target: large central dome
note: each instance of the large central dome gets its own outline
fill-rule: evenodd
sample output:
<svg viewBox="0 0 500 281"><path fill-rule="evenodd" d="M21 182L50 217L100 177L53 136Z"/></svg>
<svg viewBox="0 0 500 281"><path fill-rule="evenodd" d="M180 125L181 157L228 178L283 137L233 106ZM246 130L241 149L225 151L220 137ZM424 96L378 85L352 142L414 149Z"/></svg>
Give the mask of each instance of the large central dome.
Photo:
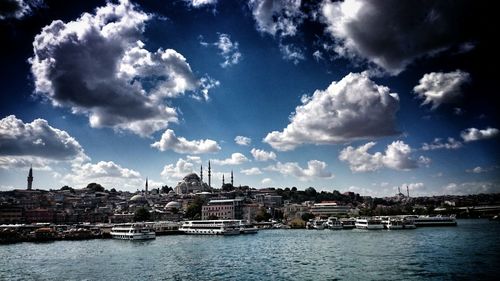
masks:
<svg viewBox="0 0 500 281"><path fill-rule="evenodd" d="M190 173L185 176L182 181L179 182L175 188L175 192L178 194L185 194L201 192L206 191L210 191L210 189L208 185L202 181L200 177L195 173Z"/></svg>

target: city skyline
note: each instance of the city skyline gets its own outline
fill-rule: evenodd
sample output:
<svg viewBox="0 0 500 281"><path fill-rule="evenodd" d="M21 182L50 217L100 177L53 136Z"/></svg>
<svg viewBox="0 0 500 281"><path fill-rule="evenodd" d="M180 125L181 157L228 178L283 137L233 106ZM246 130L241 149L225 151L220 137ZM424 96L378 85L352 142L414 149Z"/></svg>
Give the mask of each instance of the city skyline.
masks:
<svg viewBox="0 0 500 281"><path fill-rule="evenodd" d="M29 168L33 167L33 188L56 189L66 185L81 189L93 181L110 188L135 192L148 179L150 188L176 185L187 173L197 173L211 161L212 187L221 187L223 175L237 186L314 188L327 191L353 191L362 195L383 196L396 194L399 186L415 195L468 194L500 192L498 103L494 71L490 64L494 55L492 39L493 28L487 21L490 10L472 1L399 2L341 1L190 1L184 0L155 3L144 1L86 1L79 3L15 0L11 9L0 10L0 36L6 45L1 53L0 142L0 190L24 189Z"/></svg>

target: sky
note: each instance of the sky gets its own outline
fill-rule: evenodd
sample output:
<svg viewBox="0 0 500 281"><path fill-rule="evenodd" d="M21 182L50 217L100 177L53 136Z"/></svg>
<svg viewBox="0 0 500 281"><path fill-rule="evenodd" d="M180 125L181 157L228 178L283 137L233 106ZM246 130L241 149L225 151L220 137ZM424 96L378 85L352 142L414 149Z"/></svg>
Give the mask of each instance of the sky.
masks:
<svg viewBox="0 0 500 281"><path fill-rule="evenodd" d="M106 188L133 191L143 188L147 177L150 187L173 186L186 175L202 170L206 182L209 159L212 167L212 186L219 188L224 174L227 182L233 170L235 186L315 188L324 191L350 191L370 196L392 196L401 188L414 196L500 192L499 126L497 73L494 62L497 56L491 7L477 1L379 1L357 0L332 1L270 0L84 1L2 0L0 7L0 167L0 190L24 189L30 165L33 169L35 189L57 189L65 185L80 189L92 182L100 183Z"/></svg>

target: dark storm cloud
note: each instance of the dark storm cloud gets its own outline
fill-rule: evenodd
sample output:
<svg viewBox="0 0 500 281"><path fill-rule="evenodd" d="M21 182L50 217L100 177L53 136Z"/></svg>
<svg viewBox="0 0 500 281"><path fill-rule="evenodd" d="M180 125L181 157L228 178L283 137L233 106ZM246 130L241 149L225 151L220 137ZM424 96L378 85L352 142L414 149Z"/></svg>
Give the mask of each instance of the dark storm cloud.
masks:
<svg viewBox="0 0 500 281"><path fill-rule="evenodd" d="M32 156L55 160L73 160L77 158L86 159L83 149L79 143L65 131L50 126L46 120L42 119L37 119L30 123L25 123L14 115L10 115L0 120L0 159L9 156Z"/></svg>
<svg viewBox="0 0 500 281"><path fill-rule="evenodd" d="M327 26L327 30L336 42L336 52L343 56L363 58L375 64L391 74L397 74L402 71L415 59L426 56L432 56L451 47L459 48L474 40L482 24L481 13L479 6L488 6L483 3L478 4L474 1L431 1L411 0L403 1L393 0L383 1L349 0L338 2L332 2L325 0L322 6L323 21Z"/></svg>
<svg viewBox="0 0 500 281"><path fill-rule="evenodd" d="M32 9L41 6L44 2L41 0L2 0L0 3L0 20L3 20L11 18L20 19L28 15L32 12Z"/></svg>
<svg viewBox="0 0 500 281"><path fill-rule="evenodd" d="M186 91L193 91L204 86L194 75L184 56L171 49L159 49L153 53L145 49L141 39L146 23L151 17L126 0L122 0L119 4L110 4L96 9L95 14L84 13L79 19L70 22L54 21L37 35L33 43L34 55L30 60L35 81L36 92L47 98L56 106L71 107L73 112L87 114L91 127L112 127L116 129L125 130L144 136L165 128L169 122L177 121L177 112L163 103L164 98L180 96Z"/></svg>

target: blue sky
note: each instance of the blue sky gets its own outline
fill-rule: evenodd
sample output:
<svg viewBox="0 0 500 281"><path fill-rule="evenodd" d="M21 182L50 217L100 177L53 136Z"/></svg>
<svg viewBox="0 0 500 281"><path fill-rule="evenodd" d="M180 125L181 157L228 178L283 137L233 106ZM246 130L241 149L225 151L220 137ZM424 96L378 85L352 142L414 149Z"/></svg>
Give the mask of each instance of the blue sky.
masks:
<svg viewBox="0 0 500 281"><path fill-rule="evenodd" d="M458 1L452 6L446 1L395 1L376 2L357 0L334 1L264 0L236 1L85 1L69 4L62 1L34 1L10 0L0 12L0 36L5 45L1 53L0 140L0 189L25 188L28 168L33 164L36 188L47 189L68 185L79 188L96 181L106 187L132 191L142 189L147 176L155 188L165 184L173 187L186 173L198 172L203 164L205 177L209 159L212 163L212 186L220 187L222 175L235 171L235 185L314 188L321 190L353 191L363 195L382 196L395 194L398 186L409 187L413 195L464 194L500 191L497 87L493 70L485 67L495 55L491 41L493 28L486 22L491 11L472 1Z"/></svg>

